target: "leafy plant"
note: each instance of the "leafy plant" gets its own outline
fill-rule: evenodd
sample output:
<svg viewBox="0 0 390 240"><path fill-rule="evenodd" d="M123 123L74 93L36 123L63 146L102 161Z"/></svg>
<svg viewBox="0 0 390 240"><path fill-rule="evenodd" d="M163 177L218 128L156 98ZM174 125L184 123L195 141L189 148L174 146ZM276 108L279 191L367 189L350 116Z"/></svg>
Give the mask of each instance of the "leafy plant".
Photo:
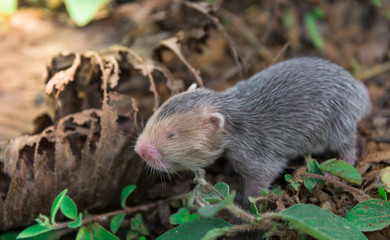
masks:
<svg viewBox="0 0 390 240"><path fill-rule="evenodd" d="M79 26L84 26L88 24L94 17L100 8L112 0L64 0L64 4L71 19ZM17 0L0 0L0 13L12 14L12 13L16 12L17 8Z"/></svg>
<svg viewBox="0 0 390 240"><path fill-rule="evenodd" d="M17 0L0 0L0 13L12 14L13 13L17 10Z"/></svg>
<svg viewBox="0 0 390 240"><path fill-rule="evenodd" d="M285 180L290 183L291 183L291 185L294 189L298 191L299 187L299 184L295 181L293 181L293 178L291 174L285 174Z"/></svg>
<svg viewBox="0 0 390 240"><path fill-rule="evenodd" d="M390 203L379 199L373 199L358 204L347 214L345 218L354 226L361 231L368 232L373 231L380 230L384 228L390 224Z"/></svg>
<svg viewBox="0 0 390 240"><path fill-rule="evenodd" d="M336 215L317 206L309 204L297 204L279 213L278 216L286 220L293 226L299 230L317 239L330 239L339 240L337 239L354 240L367 239L363 233L353 227L350 222L343 218Z"/></svg>
<svg viewBox="0 0 390 240"><path fill-rule="evenodd" d="M324 41L318 30L316 20L324 18L324 13L322 9L317 7L310 12L305 15L304 20L307 31L314 47L318 49L322 49L324 45Z"/></svg>
<svg viewBox="0 0 390 240"><path fill-rule="evenodd" d="M64 0L65 5L71 19L79 26L84 26L90 22L93 18L99 9L100 8L105 4L109 2L111 0Z"/></svg>
<svg viewBox="0 0 390 240"><path fill-rule="evenodd" d="M70 197L66 196L68 190L66 189L56 196L52 204L50 217L41 214L36 220L37 224L31 226L18 234L17 239L23 239L40 236L43 240L43 234L56 230L62 229L67 227L72 229L79 228L76 239L78 240L85 239L117 239L119 238L112 234L117 232L127 212L135 211L127 207L125 203L128 197L135 189L135 185L129 185L122 190L121 195L121 204L124 209L125 210L104 214L104 217L108 217L113 216L110 223L111 232L107 230L97 223L93 223L97 218L92 217L83 219L82 213L78 212L76 204ZM142 222L142 217L139 213L131 220L130 233L137 236L148 235L149 233ZM60 223L56 223L57 212L59 211L67 218L71 220L71 221Z"/></svg>

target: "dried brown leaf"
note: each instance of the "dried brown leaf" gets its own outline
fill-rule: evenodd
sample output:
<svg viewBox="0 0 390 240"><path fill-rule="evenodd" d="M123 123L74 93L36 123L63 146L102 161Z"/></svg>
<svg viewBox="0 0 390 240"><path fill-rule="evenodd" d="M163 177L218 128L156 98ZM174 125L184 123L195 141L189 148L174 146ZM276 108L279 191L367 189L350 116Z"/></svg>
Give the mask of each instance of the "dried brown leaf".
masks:
<svg viewBox="0 0 390 240"><path fill-rule="evenodd" d="M184 57L181 51L181 47L179 41L180 40L176 37L171 37L173 38L166 39L160 42L161 45L166 47L176 54L177 56L185 65L191 72L194 76L201 87L203 87L203 81L200 75L199 70L194 69L188 62Z"/></svg>
<svg viewBox="0 0 390 240"><path fill-rule="evenodd" d="M72 66L65 70L56 73L48 82L45 88L45 92L50 95L55 89L59 91L56 94L57 97L64 89L65 85L74 80L74 76L77 69L80 65L81 61L81 58L79 54L75 54L75 58L73 63Z"/></svg>

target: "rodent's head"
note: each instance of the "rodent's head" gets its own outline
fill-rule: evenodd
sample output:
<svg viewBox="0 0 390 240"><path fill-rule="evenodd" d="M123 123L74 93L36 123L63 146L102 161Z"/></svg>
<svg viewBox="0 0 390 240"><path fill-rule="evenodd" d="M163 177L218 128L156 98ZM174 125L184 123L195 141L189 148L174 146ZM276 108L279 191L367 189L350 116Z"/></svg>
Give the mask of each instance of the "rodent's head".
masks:
<svg viewBox="0 0 390 240"><path fill-rule="evenodd" d="M175 96L170 99L157 110L148 121L142 133L137 140L135 150L152 168L169 172L174 172L184 170L195 170L212 164L222 153L224 149L224 141L225 129L224 131L225 117L209 104L202 104L194 99L200 94L190 92L186 92ZM197 90L193 92L201 92Z"/></svg>

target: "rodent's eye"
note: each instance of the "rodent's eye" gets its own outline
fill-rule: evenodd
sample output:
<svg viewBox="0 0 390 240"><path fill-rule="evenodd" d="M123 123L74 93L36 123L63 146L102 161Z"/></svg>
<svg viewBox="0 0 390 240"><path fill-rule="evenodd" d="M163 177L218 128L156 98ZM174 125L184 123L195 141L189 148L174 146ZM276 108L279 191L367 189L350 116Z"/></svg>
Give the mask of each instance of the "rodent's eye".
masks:
<svg viewBox="0 0 390 240"><path fill-rule="evenodd" d="M177 135L174 133L170 133L167 135L167 139L171 139Z"/></svg>

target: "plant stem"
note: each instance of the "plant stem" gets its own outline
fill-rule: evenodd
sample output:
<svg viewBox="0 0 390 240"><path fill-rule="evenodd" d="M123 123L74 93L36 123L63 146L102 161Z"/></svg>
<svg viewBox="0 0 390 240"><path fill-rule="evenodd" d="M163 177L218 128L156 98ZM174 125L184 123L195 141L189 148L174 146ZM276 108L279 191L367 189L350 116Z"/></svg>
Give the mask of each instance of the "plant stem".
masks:
<svg viewBox="0 0 390 240"><path fill-rule="evenodd" d="M232 212L234 216L238 217L246 221L251 223L252 222L256 222L257 220L257 218L241 208L235 204L233 203L228 209Z"/></svg>
<svg viewBox="0 0 390 240"><path fill-rule="evenodd" d="M123 213L129 214L132 213L139 211L144 211L149 209L150 208L157 206L157 202L154 202L150 203L134 207L130 207L125 209L118 210L102 214L89 217L86 218L81 221L81 225L83 225L90 222L97 221L102 221L107 220L107 218ZM54 226L52 230L58 230L64 228L68 226L69 222L64 222L66 223L61 223Z"/></svg>
<svg viewBox="0 0 390 240"><path fill-rule="evenodd" d="M312 178L327 181L325 182L330 182L333 184L343 188L348 191L355 194L360 195L365 195L370 198L372 198L371 197L359 190L355 188L341 182L324 176L316 174L310 173L301 173L300 176L304 178Z"/></svg>

